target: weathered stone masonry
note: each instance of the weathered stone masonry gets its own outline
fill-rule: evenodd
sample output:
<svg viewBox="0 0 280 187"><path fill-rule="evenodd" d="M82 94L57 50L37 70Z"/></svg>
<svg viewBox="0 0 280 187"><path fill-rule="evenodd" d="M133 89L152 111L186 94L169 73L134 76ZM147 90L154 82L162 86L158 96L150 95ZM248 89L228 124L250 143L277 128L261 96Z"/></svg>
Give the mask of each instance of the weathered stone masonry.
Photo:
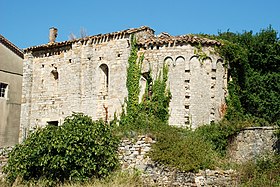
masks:
<svg viewBox="0 0 280 187"><path fill-rule="evenodd" d="M115 112L119 114L127 94L126 81L126 73L130 51L130 38L133 33L138 38L139 53L144 53L144 59L142 73L151 71L154 78L165 62L169 64L169 84L172 95L170 106L170 124L175 125L196 127L201 124L206 124L220 119L223 115L220 109L225 103L227 70L223 66L222 61L218 55L214 53L214 46L219 46L219 42L187 35L181 36L171 36L165 33L155 37L153 30L148 27L141 27L137 29L130 29L118 32L87 37L71 41L55 42L25 49L23 77L23 90L20 135L21 139L26 137L27 132L39 126L41 127L50 124L58 125L62 123L64 118L74 112L82 112L96 119L102 118L108 120L112 119ZM203 52L209 57L201 62L195 52L197 44L201 44ZM142 86L145 81L142 76Z"/></svg>

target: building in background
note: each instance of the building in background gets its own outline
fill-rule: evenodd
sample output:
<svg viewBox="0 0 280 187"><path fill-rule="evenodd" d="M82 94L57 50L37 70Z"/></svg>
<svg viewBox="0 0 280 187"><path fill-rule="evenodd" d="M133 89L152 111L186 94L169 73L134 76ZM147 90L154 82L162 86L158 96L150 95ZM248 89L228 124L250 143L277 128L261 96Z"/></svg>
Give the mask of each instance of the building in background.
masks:
<svg viewBox="0 0 280 187"><path fill-rule="evenodd" d="M1 35L0 36L0 147L9 146L13 145L18 143L19 133L20 120L21 102L22 88L23 54L21 50Z"/></svg>

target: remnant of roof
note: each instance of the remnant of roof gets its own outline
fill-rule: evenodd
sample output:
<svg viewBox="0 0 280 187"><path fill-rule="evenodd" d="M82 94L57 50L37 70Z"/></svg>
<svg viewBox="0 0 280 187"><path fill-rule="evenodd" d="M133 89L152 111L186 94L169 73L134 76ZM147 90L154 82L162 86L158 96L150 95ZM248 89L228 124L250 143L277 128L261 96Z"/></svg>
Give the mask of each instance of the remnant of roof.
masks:
<svg viewBox="0 0 280 187"><path fill-rule="evenodd" d="M146 26L143 26L139 28L133 28L121 31L104 34L100 34L92 36L90 36L78 39L65 41L61 42L50 43L42 45L30 47L25 49L24 52L35 51L53 48L61 47L65 46L70 45L77 42L94 41L101 41L106 40L110 38L120 38L128 34L136 33L137 32L142 31L146 31L148 30L154 33L154 30Z"/></svg>
<svg viewBox="0 0 280 187"><path fill-rule="evenodd" d="M146 47L150 45L156 45L173 44L173 45L177 44L188 43L195 44L210 45L215 45L220 46L221 44L220 42L206 38L200 37L193 35L186 35L176 36L172 36L167 33L161 33L156 37L152 37L144 39L140 39L138 42L138 45L144 47Z"/></svg>
<svg viewBox="0 0 280 187"><path fill-rule="evenodd" d="M150 45L160 45L172 43L171 44L189 43L193 44L197 43L201 43L203 45L221 45L221 43L217 41L192 35L172 36L167 33L162 33L157 36L154 36L154 30L146 26L143 26L139 28L133 28L121 31L104 34L100 34L92 36L90 36L78 39L65 41L61 42L50 43L42 45L30 47L25 49L24 52L37 51L56 48L68 46L74 44L72 43L83 42L98 43L110 40L111 39L117 39L122 38L127 35L135 33L142 31L150 31L152 34L152 36L147 38L140 38L138 42L136 43L140 46L142 46L146 47Z"/></svg>
<svg viewBox="0 0 280 187"><path fill-rule="evenodd" d="M7 47L9 49L19 56L19 57L24 58L24 56L22 50L20 49L8 40L3 36L0 34L0 43L1 43Z"/></svg>

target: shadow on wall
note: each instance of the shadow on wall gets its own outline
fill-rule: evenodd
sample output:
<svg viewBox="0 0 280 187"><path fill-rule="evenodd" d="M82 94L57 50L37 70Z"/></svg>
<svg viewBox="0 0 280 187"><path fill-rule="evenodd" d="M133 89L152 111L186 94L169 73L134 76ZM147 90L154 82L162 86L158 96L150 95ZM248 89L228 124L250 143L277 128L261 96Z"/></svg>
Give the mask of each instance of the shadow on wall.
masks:
<svg viewBox="0 0 280 187"><path fill-rule="evenodd" d="M277 153L280 154L280 141L279 137L278 137L273 146L273 150Z"/></svg>

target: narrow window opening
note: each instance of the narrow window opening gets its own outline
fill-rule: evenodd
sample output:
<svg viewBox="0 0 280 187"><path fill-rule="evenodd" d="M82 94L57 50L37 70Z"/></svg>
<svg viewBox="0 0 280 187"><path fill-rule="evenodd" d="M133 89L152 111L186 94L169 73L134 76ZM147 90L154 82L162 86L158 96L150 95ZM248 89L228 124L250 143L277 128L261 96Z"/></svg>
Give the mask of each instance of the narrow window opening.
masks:
<svg viewBox="0 0 280 187"><path fill-rule="evenodd" d="M0 97L4 97L3 98L7 97L8 85L9 84L1 83L0 84Z"/></svg>
<svg viewBox="0 0 280 187"><path fill-rule="evenodd" d="M106 64L102 64L101 66L100 64L101 74L101 78L100 76L101 80L100 79L101 86L101 91L102 93L106 93L108 92L109 82L109 69L107 65Z"/></svg>
<svg viewBox="0 0 280 187"><path fill-rule="evenodd" d="M47 124L49 125L58 126L58 121L48 121Z"/></svg>
<svg viewBox="0 0 280 187"><path fill-rule="evenodd" d="M59 74L57 70L57 68L55 68L55 69L51 71L52 75L53 75L55 80L57 80L59 76Z"/></svg>

